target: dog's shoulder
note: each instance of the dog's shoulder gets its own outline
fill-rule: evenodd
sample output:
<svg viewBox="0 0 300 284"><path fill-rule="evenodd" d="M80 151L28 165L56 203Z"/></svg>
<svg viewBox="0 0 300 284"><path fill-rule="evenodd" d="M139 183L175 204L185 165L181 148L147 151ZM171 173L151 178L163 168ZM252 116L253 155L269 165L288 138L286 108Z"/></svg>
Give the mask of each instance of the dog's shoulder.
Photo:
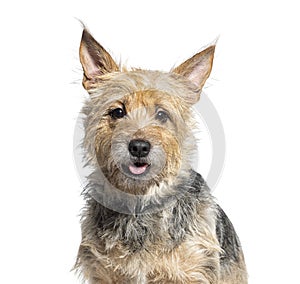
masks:
<svg viewBox="0 0 300 284"><path fill-rule="evenodd" d="M219 205L217 205L216 228L216 232L218 240L223 252L220 258L221 262L225 263L229 261L233 261L238 262L240 257L241 251L241 247L239 239L231 222L224 211L223 210Z"/></svg>
<svg viewBox="0 0 300 284"><path fill-rule="evenodd" d="M239 261L240 256L242 251L240 242L233 225L228 217L224 211L214 200L210 193L210 190L202 176L196 172L192 172L191 177L193 177L193 181L192 186L190 190L197 196L198 202L205 204L209 203L215 209L211 212L214 212L215 216L216 235L220 246L222 250L222 253L220 258L221 262L225 263L229 261Z"/></svg>

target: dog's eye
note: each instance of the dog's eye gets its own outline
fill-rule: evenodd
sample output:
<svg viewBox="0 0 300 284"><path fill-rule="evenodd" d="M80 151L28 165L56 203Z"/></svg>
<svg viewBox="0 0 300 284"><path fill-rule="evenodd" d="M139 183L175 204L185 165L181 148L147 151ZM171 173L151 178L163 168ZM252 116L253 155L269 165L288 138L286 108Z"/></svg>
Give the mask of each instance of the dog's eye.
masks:
<svg viewBox="0 0 300 284"><path fill-rule="evenodd" d="M161 122L163 123L167 122L168 118L169 120L169 115L164 111L161 110L157 112L155 118Z"/></svg>
<svg viewBox="0 0 300 284"><path fill-rule="evenodd" d="M121 108L117 108L112 110L111 109L110 113L109 113L112 118L117 119L123 118L126 114L125 110L124 110Z"/></svg>

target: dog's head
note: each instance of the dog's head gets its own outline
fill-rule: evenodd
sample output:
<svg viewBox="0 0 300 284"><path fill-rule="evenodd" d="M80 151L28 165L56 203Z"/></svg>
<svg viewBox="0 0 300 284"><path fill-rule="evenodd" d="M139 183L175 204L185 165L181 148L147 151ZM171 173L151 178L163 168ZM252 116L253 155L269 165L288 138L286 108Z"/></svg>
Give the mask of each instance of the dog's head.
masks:
<svg viewBox="0 0 300 284"><path fill-rule="evenodd" d="M112 185L124 191L132 193L145 193L151 188L159 185L164 182L172 183L177 177L190 169L190 161L191 155L196 146L191 130L193 123L190 107L199 100L202 88L211 71L215 46L211 46L186 61L168 73L135 69L129 70L122 70L115 62L107 51L90 35L88 31L84 29L80 46L80 60L84 71L83 86L91 95L83 110L86 116L84 145L89 162L100 167L102 172Z"/></svg>

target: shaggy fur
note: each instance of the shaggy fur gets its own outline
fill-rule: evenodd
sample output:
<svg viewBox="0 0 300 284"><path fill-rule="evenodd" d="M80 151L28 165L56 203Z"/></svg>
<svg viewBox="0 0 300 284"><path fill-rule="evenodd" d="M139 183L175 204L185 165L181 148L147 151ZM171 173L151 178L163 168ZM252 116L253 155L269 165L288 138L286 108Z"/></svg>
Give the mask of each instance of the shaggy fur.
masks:
<svg viewBox="0 0 300 284"><path fill-rule="evenodd" d="M87 163L95 169L89 177L89 183L84 192L86 206L82 214L82 239L75 267L90 284L107 283L176 283L247 284L247 279L243 255L240 243L232 225L224 212L215 202L203 178L190 167L196 147L196 143L192 131L195 125L190 107L199 100L201 90L211 71L215 46L208 47L168 73L135 69L131 70L121 70L108 53L88 32L84 29L80 47L80 58L84 72L83 85L90 94L90 98L82 109L85 116L85 135L83 143ZM150 148L145 155L134 155L129 146L131 141L147 141Z"/></svg>

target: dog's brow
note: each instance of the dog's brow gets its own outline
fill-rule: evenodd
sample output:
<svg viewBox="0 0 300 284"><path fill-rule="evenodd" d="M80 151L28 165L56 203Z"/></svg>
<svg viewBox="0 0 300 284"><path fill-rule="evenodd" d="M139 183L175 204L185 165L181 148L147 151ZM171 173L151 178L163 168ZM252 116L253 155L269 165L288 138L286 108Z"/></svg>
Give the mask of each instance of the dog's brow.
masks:
<svg viewBox="0 0 300 284"><path fill-rule="evenodd" d="M155 112L159 112L157 111L161 110L165 111L169 116L169 112L166 107L167 106L165 106L161 104L155 104Z"/></svg>
<svg viewBox="0 0 300 284"><path fill-rule="evenodd" d="M120 107L124 107L125 109L125 105L123 101L119 100L118 100L114 102L110 105L110 108L114 108L118 106Z"/></svg>

